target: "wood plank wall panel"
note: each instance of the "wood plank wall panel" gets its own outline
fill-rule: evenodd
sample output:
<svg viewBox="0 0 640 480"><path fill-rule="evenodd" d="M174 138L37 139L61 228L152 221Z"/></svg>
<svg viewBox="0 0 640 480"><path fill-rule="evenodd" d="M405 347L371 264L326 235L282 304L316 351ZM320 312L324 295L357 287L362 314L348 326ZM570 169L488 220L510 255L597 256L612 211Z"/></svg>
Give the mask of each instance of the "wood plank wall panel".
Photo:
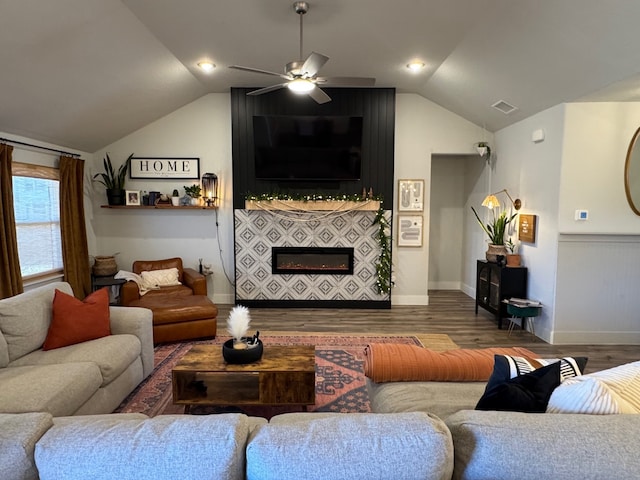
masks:
<svg viewBox="0 0 640 480"><path fill-rule="evenodd" d="M288 193L323 193L332 195L361 193L363 189L373 188L374 193L384 195L384 209L392 210L393 201L394 141L395 117L395 89L389 88L355 89L351 88L323 89L332 97L332 101L319 106L310 98L297 96L285 89L254 97L246 95L252 88L231 88L233 176L234 209L243 209L245 193L267 193L276 191ZM363 159L361 180L348 182L306 182L294 183L256 180L252 144L252 116L269 114L286 115L363 115Z"/></svg>

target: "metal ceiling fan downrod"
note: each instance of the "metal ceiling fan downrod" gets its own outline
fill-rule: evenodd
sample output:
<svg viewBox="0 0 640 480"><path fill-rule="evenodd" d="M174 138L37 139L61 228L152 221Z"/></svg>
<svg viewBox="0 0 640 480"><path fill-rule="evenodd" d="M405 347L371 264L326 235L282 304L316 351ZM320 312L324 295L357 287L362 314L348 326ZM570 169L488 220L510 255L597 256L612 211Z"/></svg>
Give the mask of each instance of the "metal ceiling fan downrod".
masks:
<svg viewBox="0 0 640 480"><path fill-rule="evenodd" d="M294 2L293 6L295 13L299 15L299 57L298 61L295 61L287 63L285 69L285 73L295 76L300 76L301 74L300 69L304 63L303 50L303 16L309 11L309 4L303 1Z"/></svg>

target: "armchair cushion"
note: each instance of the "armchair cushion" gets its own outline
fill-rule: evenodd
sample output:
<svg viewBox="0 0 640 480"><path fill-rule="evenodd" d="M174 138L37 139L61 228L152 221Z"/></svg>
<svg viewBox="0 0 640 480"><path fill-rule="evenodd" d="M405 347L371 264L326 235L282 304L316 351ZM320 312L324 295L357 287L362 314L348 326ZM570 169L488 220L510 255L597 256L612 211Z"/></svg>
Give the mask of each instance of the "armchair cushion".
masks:
<svg viewBox="0 0 640 480"><path fill-rule="evenodd" d="M148 271L144 271L140 274L146 287L150 289L157 287L182 285L178 278L179 278L179 273L178 269L174 267L175 268Z"/></svg>

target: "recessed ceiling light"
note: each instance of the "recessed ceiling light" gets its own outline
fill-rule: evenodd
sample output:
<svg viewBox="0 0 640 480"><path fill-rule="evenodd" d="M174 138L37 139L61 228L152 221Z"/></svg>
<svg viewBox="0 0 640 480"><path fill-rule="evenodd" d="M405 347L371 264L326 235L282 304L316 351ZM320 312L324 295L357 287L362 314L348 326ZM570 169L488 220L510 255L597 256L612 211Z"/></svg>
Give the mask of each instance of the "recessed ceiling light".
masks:
<svg viewBox="0 0 640 480"><path fill-rule="evenodd" d="M413 61L409 63L405 66L411 71L414 72L418 72L422 70L425 66L426 65L422 62L418 61Z"/></svg>
<svg viewBox="0 0 640 480"><path fill-rule="evenodd" d="M201 62L199 62L198 65L200 68L206 72L209 72L216 68L216 65L211 62L205 61Z"/></svg>

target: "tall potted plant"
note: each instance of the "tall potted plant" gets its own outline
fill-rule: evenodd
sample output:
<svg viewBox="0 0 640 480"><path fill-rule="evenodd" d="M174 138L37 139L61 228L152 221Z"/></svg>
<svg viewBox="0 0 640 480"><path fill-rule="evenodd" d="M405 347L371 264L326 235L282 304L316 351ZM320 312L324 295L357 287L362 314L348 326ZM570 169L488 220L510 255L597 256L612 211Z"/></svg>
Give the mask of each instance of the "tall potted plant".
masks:
<svg viewBox="0 0 640 480"><path fill-rule="evenodd" d="M125 192L124 188L127 174L133 154L133 152L118 169L117 172L113 167L109 154L103 159L104 172L95 174L92 179L104 185L106 189L108 204L111 205L125 205Z"/></svg>
<svg viewBox="0 0 640 480"><path fill-rule="evenodd" d="M485 224L480 218L473 206L471 208L478 222L489 238L489 246L486 255L487 261L495 263L498 256L507 256L507 251L505 244L504 235L508 224L517 216L517 212L508 217L506 210L499 210L498 208L492 209L492 219Z"/></svg>

